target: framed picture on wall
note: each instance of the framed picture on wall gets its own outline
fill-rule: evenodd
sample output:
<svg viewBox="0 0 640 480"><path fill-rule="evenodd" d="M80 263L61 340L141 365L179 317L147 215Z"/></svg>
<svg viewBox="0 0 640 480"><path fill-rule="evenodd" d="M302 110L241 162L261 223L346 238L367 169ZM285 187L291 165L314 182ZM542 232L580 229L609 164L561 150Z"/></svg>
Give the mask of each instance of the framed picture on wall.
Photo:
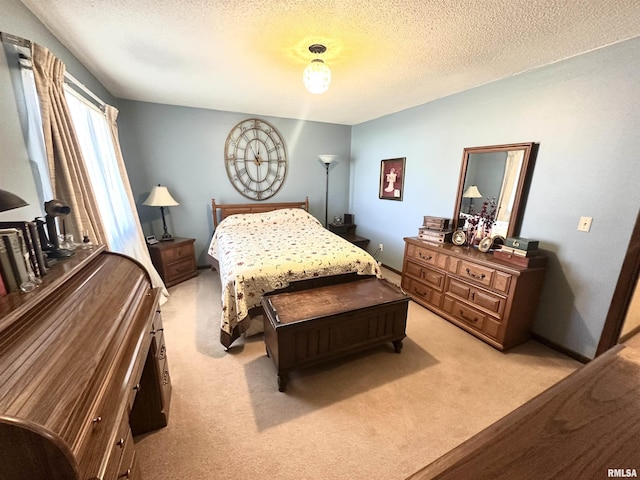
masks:
<svg viewBox="0 0 640 480"><path fill-rule="evenodd" d="M401 158L381 160L379 195L380 199L398 200L402 202L403 196L403 189L405 173L405 157Z"/></svg>

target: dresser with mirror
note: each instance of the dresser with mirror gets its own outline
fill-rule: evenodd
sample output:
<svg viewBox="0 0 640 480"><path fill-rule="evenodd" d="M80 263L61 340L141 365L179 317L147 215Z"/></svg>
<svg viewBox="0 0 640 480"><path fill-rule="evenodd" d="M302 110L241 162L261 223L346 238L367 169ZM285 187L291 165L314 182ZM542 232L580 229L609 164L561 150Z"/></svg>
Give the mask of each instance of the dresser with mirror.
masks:
<svg viewBox="0 0 640 480"><path fill-rule="evenodd" d="M529 329L534 319L543 284L547 258L541 255L525 267L496 259L491 252L481 252L473 245L462 246L431 243L415 237L406 238L402 272L402 287L416 302L498 349L505 350L529 339ZM478 211L479 205L487 199L495 199L497 211L494 235L509 237L518 235L529 182L537 148L533 143L464 148L455 208L453 215L454 229L463 229L465 217ZM481 192L470 197L469 191Z"/></svg>

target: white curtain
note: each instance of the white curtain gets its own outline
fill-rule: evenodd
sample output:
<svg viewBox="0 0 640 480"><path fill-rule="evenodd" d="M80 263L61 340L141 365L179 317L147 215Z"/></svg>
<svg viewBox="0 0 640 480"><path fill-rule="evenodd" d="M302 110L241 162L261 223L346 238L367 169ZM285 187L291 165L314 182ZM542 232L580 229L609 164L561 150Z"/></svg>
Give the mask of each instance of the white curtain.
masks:
<svg viewBox="0 0 640 480"><path fill-rule="evenodd" d="M36 89L33 71L29 68L20 68L27 118L27 136L26 140L27 148L32 165L32 168L41 206L46 202L54 198L47 161L38 96Z"/></svg>
<svg viewBox="0 0 640 480"><path fill-rule="evenodd" d="M149 273L154 287L159 287L163 290L162 304L168 295L163 282L152 263L136 216L123 181L111 134L111 130L104 113L94 106L88 103L73 90L67 87L66 96L68 105L96 199L107 238L108 248L112 251L122 253L136 259L143 264Z"/></svg>

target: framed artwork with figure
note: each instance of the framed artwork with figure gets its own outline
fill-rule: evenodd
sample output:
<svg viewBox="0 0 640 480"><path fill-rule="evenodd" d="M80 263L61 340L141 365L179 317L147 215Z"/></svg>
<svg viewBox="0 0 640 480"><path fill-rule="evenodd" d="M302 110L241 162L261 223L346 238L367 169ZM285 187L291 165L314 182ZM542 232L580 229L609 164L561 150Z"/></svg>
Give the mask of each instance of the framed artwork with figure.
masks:
<svg viewBox="0 0 640 480"><path fill-rule="evenodd" d="M381 160L379 196L380 199L398 200L402 202L403 194L403 189L405 173L405 157L401 158Z"/></svg>

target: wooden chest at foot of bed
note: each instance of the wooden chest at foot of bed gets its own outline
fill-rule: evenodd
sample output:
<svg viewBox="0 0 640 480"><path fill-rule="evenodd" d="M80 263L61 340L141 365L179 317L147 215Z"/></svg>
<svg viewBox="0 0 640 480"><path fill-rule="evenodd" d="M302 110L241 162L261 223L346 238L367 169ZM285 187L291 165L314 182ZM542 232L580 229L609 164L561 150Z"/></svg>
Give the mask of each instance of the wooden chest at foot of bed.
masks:
<svg viewBox="0 0 640 480"><path fill-rule="evenodd" d="M264 338L267 354L274 362L277 370L279 391L286 391L289 373L293 370L318 364L352 353L389 342L393 344L396 353L400 353L405 335L408 298L397 286L379 278L367 278L346 283L283 293L266 294L262 299L264 310Z"/></svg>

